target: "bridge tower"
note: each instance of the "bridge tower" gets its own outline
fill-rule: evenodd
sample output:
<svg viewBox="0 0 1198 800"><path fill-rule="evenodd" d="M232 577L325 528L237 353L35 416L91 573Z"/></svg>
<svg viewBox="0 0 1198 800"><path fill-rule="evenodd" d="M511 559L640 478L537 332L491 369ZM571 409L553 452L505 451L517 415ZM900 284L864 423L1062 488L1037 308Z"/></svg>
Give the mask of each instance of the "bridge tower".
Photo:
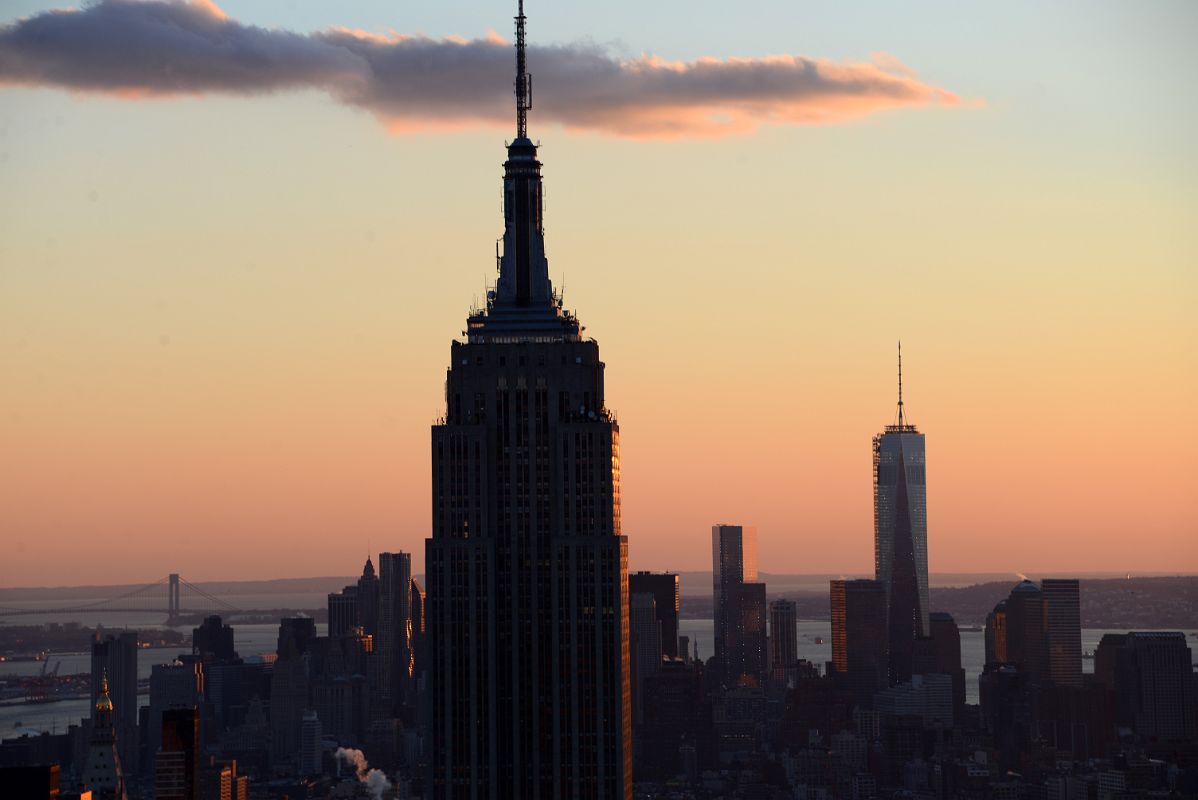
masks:
<svg viewBox="0 0 1198 800"><path fill-rule="evenodd" d="M176 573L169 574L168 593L168 624L173 624L178 617L180 608L180 576Z"/></svg>

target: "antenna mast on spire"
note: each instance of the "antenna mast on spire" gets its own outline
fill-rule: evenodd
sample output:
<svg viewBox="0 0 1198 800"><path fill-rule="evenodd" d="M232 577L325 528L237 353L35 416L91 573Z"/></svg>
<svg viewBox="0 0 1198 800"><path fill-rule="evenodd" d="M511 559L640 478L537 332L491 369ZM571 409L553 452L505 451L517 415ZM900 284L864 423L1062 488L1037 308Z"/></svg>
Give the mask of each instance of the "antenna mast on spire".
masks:
<svg viewBox="0 0 1198 800"><path fill-rule="evenodd" d="M898 342L898 424L900 429L905 425L902 389L902 369L901 346L901 339Z"/></svg>
<svg viewBox="0 0 1198 800"><path fill-rule="evenodd" d="M517 138L527 138L527 111L532 108L531 99L531 80L526 71L525 46L525 18L523 0L519 0L516 22L516 31L517 73L515 85L517 119Z"/></svg>

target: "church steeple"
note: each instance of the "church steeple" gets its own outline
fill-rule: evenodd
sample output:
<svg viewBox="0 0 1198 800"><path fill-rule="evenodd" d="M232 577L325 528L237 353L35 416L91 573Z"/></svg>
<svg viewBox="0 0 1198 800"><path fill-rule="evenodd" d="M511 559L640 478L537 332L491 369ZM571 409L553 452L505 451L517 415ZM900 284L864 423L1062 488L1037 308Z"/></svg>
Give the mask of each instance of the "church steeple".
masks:
<svg viewBox="0 0 1198 800"><path fill-rule="evenodd" d="M555 293L549 277L544 238L542 180L536 145L527 136L527 113L532 107L531 79L527 71L525 40L526 17L520 0L516 18L516 75L515 80L516 138L507 146L507 159L504 164L504 230L501 255L497 252L499 277L493 290L488 291L486 308L475 311L469 321L471 340L492 339L561 338L576 339L579 328L577 321L562 309L561 296Z"/></svg>

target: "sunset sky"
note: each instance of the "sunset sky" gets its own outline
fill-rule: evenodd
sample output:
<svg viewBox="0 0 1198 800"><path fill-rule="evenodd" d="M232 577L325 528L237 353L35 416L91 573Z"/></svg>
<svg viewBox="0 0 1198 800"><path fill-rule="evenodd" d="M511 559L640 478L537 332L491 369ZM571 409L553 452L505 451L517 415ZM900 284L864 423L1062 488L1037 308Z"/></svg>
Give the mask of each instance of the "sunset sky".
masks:
<svg viewBox="0 0 1198 800"><path fill-rule="evenodd" d="M931 571L1198 571L1198 91L1198 6L1191 2L848 3L528 0L533 136L542 142L550 275L597 341L607 366L607 401L621 422L623 523L633 569L709 569L712 522L756 524L762 571L863 573L872 570L871 437L895 417L895 341L902 338L907 416L927 435L929 560ZM510 138L512 3L238 0L180 6L108 0L71 13L47 14L62 1L4 0L0 23L0 586L152 581L172 571L194 580L353 574L370 551L407 549L421 572L430 511L430 425L441 413L449 347L494 274L504 143Z"/></svg>

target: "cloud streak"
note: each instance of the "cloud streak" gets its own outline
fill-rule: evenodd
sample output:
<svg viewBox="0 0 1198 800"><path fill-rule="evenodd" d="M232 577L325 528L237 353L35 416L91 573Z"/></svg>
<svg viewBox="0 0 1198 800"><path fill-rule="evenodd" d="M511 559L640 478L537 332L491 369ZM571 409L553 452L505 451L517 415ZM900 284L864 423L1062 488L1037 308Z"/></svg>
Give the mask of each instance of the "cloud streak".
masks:
<svg viewBox="0 0 1198 800"><path fill-rule="evenodd" d="M212 94L251 95L306 89L323 91L341 103L373 113L393 131L511 124L512 46L496 35L472 40L391 34L384 36L340 28L308 34L245 25L229 18L211 0L99 0L80 9L44 12L0 27L0 86L50 87L129 98L163 98ZM842 122L885 109L961 103L956 94L925 83L893 56L883 55L863 63L841 63L792 55L669 62L649 55L624 60L594 43L529 47L529 62L534 75L534 116L539 123L557 123L568 129L629 137L713 136L749 132L764 124L806 124Z"/></svg>

